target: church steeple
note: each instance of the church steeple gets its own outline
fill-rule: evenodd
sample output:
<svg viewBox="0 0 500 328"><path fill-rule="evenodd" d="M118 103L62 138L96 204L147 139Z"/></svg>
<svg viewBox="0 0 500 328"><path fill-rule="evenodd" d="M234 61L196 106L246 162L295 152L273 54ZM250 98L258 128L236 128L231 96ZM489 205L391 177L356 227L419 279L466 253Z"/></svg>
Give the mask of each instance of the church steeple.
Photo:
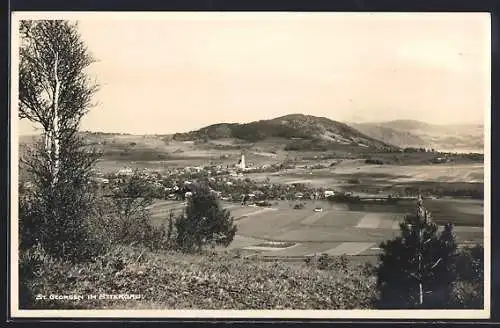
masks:
<svg viewBox="0 0 500 328"><path fill-rule="evenodd" d="M241 153L241 156L239 161L238 164L240 168L240 169L245 170L246 166L245 161L245 157L244 153Z"/></svg>

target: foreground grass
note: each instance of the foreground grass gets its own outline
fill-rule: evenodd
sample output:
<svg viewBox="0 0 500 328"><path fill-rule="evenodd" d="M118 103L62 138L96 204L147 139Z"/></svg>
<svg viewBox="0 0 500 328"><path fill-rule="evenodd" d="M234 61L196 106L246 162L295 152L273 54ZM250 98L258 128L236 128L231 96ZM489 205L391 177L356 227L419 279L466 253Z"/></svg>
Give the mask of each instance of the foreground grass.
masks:
<svg viewBox="0 0 500 328"><path fill-rule="evenodd" d="M170 252L158 253L146 252L131 248L120 248L89 263L76 265L48 260L33 260L25 262L36 276L30 280L26 289L32 291L25 296L27 308L120 309L132 308L165 309L359 309L370 308L375 289L375 278L365 274L363 265L354 263L341 263L337 266L326 270L319 270L316 266L309 264L295 264L279 262L263 262L253 259L236 258L229 254L188 255ZM139 294L140 300L99 300L99 294ZM71 295L82 295L84 300L50 300L50 295ZM47 299L35 301L36 294L44 295ZM97 299L88 300L86 295L97 295ZM27 291L22 285L21 290Z"/></svg>

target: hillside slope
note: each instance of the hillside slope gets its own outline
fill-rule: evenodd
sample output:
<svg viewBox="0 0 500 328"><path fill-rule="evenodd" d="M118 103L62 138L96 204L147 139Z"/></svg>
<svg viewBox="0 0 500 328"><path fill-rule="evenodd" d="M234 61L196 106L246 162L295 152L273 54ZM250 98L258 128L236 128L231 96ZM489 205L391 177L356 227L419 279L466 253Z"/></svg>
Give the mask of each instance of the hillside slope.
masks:
<svg viewBox="0 0 500 328"><path fill-rule="evenodd" d="M224 139L236 139L241 141L254 143L271 139L276 139L286 144L285 148L292 150L308 149L312 150L322 148L329 149L346 146L357 148L382 149L396 148L387 142L382 142L355 129L346 124L331 120L327 118L300 114L292 114L268 120L262 120L244 124L232 123L224 123L211 125L198 130L185 133L177 133L173 135L173 139L179 141L197 141L202 140L206 141Z"/></svg>
<svg viewBox="0 0 500 328"><path fill-rule="evenodd" d="M273 163L291 156L301 156L313 152L333 151L339 156L346 154L350 156L399 148L389 144L375 139L345 124L321 117L317 117L300 114L294 114L267 120L262 120L245 124L229 123L221 123L208 126L195 131L170 135L138 135L92 132L81 132L80 134L88 145L102 151L104 160L119 161L141 161L182 160L188 161L214 159L222 159L232 163L237 161L241 153L245 152L248 161L256 161L260 163ZM21 136L20 141L20 152L24 152L25 147L36 140L37 136Z"/></svg>
<svg viewBox="0 0 500 328"><path fill-rule="evenodd" d="M481 124L464 124L442 125L431 124L413 120L397 120L393 121L378 123L360 123L362 124L351 123L350 125L369 136L376 139L402 147L418 147L433 148L446 151L482 151L484 144L484 126Z"/></svg>

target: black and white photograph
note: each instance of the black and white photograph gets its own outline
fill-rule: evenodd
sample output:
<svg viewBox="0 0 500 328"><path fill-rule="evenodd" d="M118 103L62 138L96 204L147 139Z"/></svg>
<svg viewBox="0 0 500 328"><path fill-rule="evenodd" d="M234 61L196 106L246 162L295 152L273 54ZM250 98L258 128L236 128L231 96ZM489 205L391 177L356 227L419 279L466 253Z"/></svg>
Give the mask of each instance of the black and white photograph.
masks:
<svg viewBox="0 0 500 328"><path fill-rule="evenodd" d="M490 318L490 189L491 25L489 13L274 12L13 12L11 34L11 252L11 315L21 317L346 318L403 318L474 319Z"/></svg>

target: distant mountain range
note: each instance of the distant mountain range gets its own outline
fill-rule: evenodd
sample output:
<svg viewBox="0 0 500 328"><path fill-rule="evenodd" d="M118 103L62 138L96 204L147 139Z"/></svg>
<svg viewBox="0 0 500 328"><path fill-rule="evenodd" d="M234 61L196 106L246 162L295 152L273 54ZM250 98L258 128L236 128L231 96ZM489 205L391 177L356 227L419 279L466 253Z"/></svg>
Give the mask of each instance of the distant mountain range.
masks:
<svg viewBox="0 0 500 328"><path fill-rule="evenodd" d="M467 151L482 152L484 147L484 126L481 124L461 124L441 125L431 124L415 120L397 120L393 121L376 123L350 123L350 126L368 135L373 138L401 147L417 147L434 148L438 150L449 151Z"/></svg>

